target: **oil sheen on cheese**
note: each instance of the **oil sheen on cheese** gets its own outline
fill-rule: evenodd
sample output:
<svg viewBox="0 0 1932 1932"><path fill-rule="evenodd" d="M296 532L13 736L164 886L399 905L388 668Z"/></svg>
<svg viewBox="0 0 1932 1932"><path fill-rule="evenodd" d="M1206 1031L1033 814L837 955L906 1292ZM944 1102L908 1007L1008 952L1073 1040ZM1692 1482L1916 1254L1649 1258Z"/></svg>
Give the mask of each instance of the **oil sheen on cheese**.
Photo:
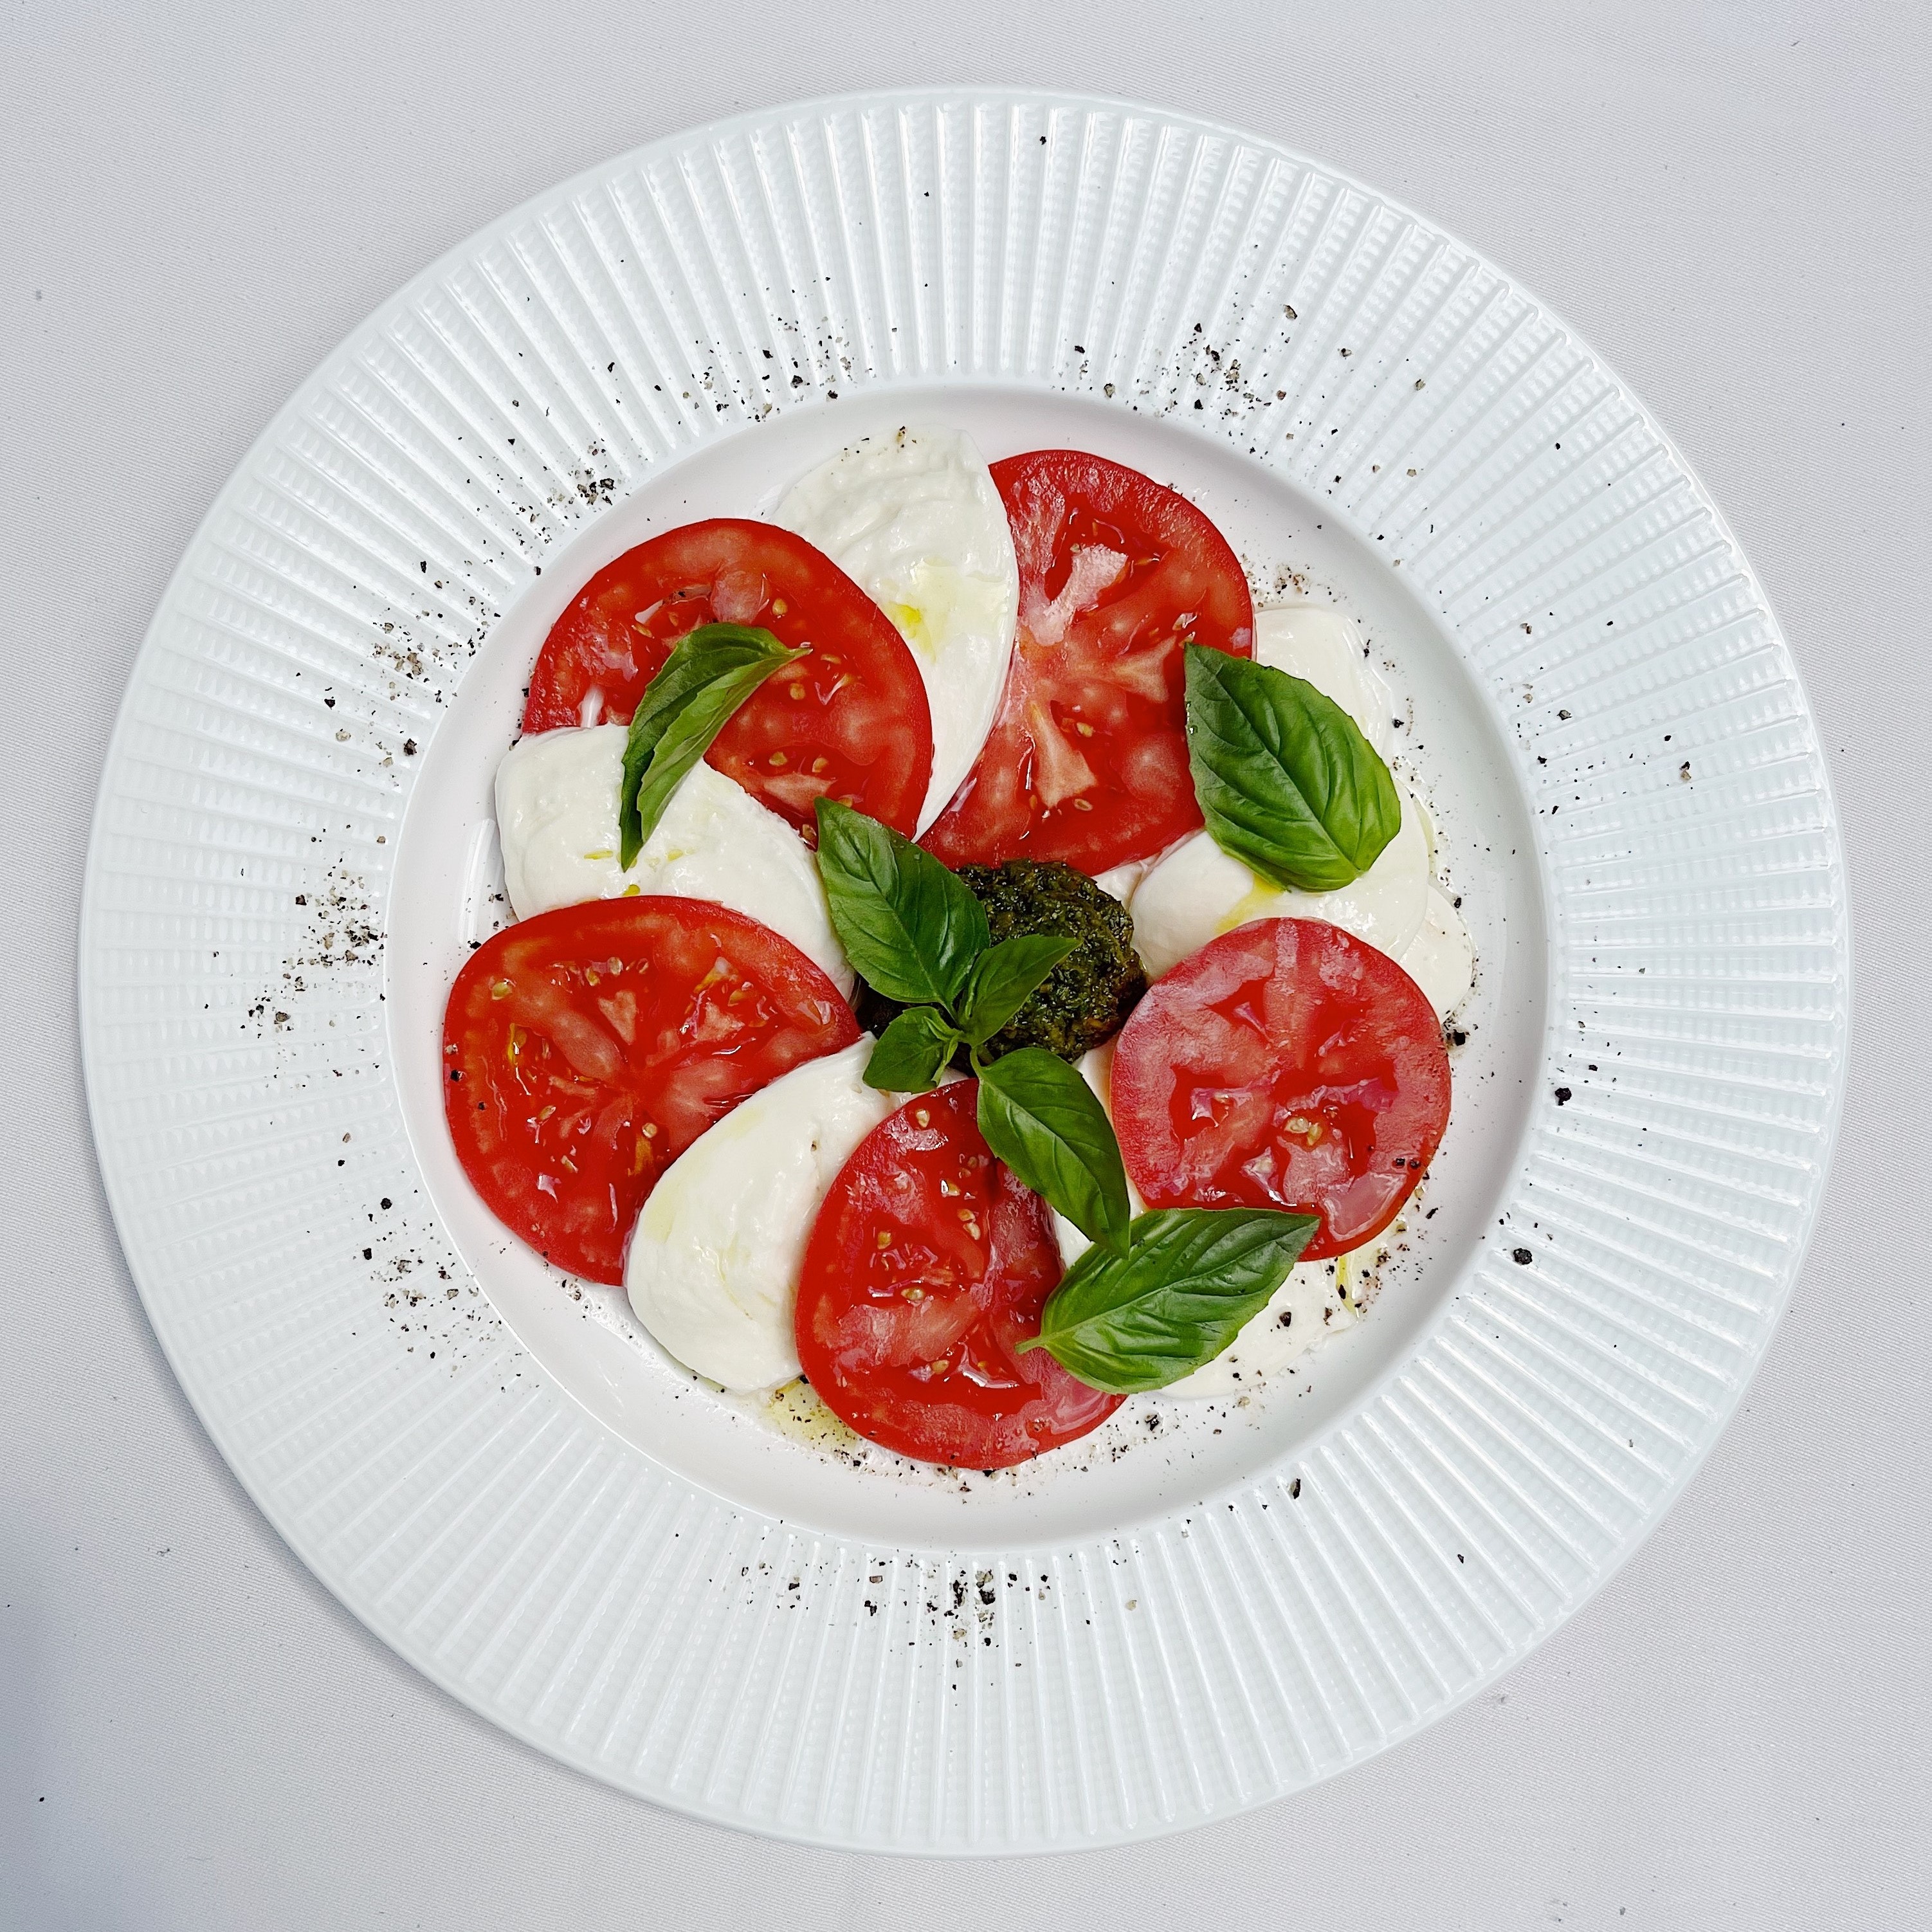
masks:
<svg viewBox="0 0 1932 1932"><path fill-rule="evenodd" d="M922 831L937 818L974 764L992 722L1004 686L1016 633L1018 572L1005 509L984 460L970 438L951 429L904 428L849 447L802 478L782 501L775 519L824 552L881 607L906 640L926 685L934 742L933 774L917 824Z"/></svg>
<svg viewBox="0 0 1932 1932"><path fill-rule="evenodd" d="M733 1391L771 1388L799 1375L793 1320L800 1270L810 1232L826 1192L863 1137L892 1113L899 1098L866 1087L860 1077L876 1042L867 1034L850 1046L794 1069L739 1105L706 1130L667 1168L644 1204L626 1256L626 1285L634 1312L662 1346L687 1368Z"/></svg>

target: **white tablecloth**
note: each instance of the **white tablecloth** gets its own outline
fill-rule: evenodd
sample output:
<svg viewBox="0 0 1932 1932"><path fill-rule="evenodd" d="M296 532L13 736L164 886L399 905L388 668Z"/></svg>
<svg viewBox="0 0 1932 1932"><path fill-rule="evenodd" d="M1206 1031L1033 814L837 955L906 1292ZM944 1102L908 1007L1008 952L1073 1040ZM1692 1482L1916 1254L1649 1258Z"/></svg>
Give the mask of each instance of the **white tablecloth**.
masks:
<svg viewBox="0 0 1932 1932"><path fill-rule="evenodd" d="M0 16L0 640L5 674L6 1104L0 1110L7 1254L0 1425L0 1925L25 1928L777 1928L1214 1924L1323 1927L1906 1928L1932 1923L1932 1316L1924 1209L1931 740L1932 225L1932 10L1846 0L1630 0L1591 8L1504 0L1246 0L1240 4L712 0L699 7L403 2L101 8L10 0ZM109 1224L89 1148L74 1046L73 959L78 887L98 766L125 672L166 578L214 490L294 383L382 297L489 217L607 154L718 113L844 87L951 79L1053 82L1155 99L1249 125L1353 170L1489 252L1576 326L1658 412L1724 506L1784 620L1831 753L1857 902L1858 1041L1843 1142L1816 1241L1771 1357L1723 1444L1660 1532L1592 1605L1491 1695L1351 1777L1219 1828L1112 1853L971 1868L864 1859L742 1838L652 1810L560 1768L458 1708L368 1636L280 1545L201 1433L148 1331Z"/></svg>

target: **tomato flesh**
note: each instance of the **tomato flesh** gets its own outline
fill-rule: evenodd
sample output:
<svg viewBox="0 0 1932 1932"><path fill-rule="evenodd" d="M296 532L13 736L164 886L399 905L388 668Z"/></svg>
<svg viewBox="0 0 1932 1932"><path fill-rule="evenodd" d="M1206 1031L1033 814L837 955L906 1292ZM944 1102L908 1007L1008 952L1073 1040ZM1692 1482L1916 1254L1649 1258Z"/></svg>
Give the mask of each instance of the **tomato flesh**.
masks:
<svg viewBox="0 0 1932 1932"><path fill-rule="evenodd" d="M1016 856L1064 861L1093 874L1156 854L1202 824L1189 768L1184 727L1183 641L1188 640L1245 657L1252 651L1252 602L1239 561L1208 517L1184 497L1127 467L1075 451L1041 451L995 463L991 472L1006 508L1020 574L1018 627L1007 682L992 730L974 768L922 842L948 864L996 864Z"/></svg>
<svg viewBox="0 0 1932 1932"><path fill-rule="evenodd" d="M559 908L507 928L473 952L456 979L446 1007L443 1044L445 1111L461 1165L498 1220L562 1268L599 1282L621 1284L625 1246L640 1208L665 1167L718 1118L791 1067L853 1042L859 1030L847 1004L821 970L789 942L749 917L706 901L644 896Z"/></svg>
<svg viewBox="0 0 1932 1932"><path fill-rule="evenodd" d="M1412 1192L1438 1146L1449 1116L1451 1078L1440 1026L1424 993L1392 958L1327 922L1280 919L1257 921L1214 939L1155 983L1119 1035L1111 1081L1114 1117L1126 1168L1150 1207L1276 1207L1318 1214L1322 1223L1301 1258L1322 1259L1360 1246L1384 1229Z"/></svg>
<svg viewBox="0 0 1932 1932"><path fill-rule="evenodd" d="M812 656L766 681L723 728L708 755L709 761L808 836L818 796L837 797L910 836L931 776L931 717L922 679L909 650L885 614L827 557L791 532L748 520L717 519L674 529L628 551L592 577L550 630L534 668L522 728L524 733L628 720L646 686L682 636L701 624L718 622L761 626L790 646L809 646Z"/></svg>
<svg viewBox="0 0 1932 1932"><path fill-rule="evenodd" d="M1089 1432L1122 1399L1080 1383L1041 1348L1016 1354L1015 1344L1038 1333L1042 1310L1062 1272L1049 1210L991 1154L976 1123L977 1082L963 1080L916 1097L872 1131L841 1171L820 1208L806 1247L796 1304L796 1339L806 1377L820 1396L857 1433L910 1458L988 1471L1022 1462Z"/></svg>

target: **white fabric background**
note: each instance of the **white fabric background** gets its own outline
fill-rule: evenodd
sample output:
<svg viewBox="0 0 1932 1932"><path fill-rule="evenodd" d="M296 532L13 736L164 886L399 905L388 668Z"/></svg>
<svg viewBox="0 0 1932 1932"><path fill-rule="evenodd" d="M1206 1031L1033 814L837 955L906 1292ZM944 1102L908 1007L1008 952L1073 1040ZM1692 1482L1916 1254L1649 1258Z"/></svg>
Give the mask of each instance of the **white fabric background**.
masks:
<svg viewBox="0 0 1932 1932"><path fill-rule="evenodd" d="M1145 1924L1181 1914L1234 1927L1912 1928L1932 1922L1932 1455L1924 1164L1932 556L1932 10L1868 0L1630 0L1584 8L1501 0L980 1L711 0L690 7L469 1L92 8L9 0L0 14L0 662L12 754L1 761L8 1103L1 1108L0 1924L11 1928L550 1928ZM128 666L165 580L214 490L294 383L382 297L489 217L609 153L723 112L845 87L951 79L1052 82L1156 99L1276 135L1402 196L1499 261L1575 324L1658 412L1724 506L1784 618L1829 748L1855 874L1858 1025L1850 1102L1830 1198L1790 1314L1740 1416L1675 1514L1597 1601L1490 1696L1352 1776L1224 1827L1116 1852L974 1868L865 1859L748 1840L658 1812L565 1772L456 1707L368 1636L286 1551L202 1437L148 1332L106 1218L87 1136L74 1041L73 952L80 874L100 758Z"/></svg>

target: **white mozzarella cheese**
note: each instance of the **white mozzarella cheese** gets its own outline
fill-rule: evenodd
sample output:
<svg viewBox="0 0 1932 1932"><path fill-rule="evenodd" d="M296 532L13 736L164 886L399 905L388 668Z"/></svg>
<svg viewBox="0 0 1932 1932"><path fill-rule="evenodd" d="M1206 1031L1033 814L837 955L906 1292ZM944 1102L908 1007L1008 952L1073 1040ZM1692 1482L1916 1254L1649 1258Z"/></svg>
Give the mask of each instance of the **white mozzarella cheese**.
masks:
<svg viewBox="0 0 1932 1932"><path fill-rule="evenodd" d="M779 505L776 519L827 554L883 608L906 640L925 681L930 708L934 756L931 783L918 822L922 831L938 815L972 766L992 722L1004 686L1016 633L1018 573L1005 510L982 458L968 436L941 428L903 428L845 449L799 481Z"/></svg>
<svg viewBox="0 0 1932 1932"><path fill-rule="evenodd" d="M681 782L650 838L628 872L619 865L618 806L626 727L603 725L532 735L514 745L498 768L494 793L507 894L519 919L570 904L644 894L710 899L755 918L796 945L846 993L854 978L833 929L815 862L791 827L730 779L700 761Z"/></svg>
<svg viewBox="0 0 1932 1932"><path fill-rule="evenodd" d="M1338 925L1400 960L1424 923L1430 886L1429 843L1423 813L1404 787L1402 821L1397 833L1366 873L1336 891L1315 893L1276 888L1220 848L1205 830L1194 836L1162 859L1135 891L1129 905L1134 920L1136 944L1150 978L1157 978L1216 935L1257 919L1282 917L1322 920Z"/></svg>
<svg viewBox="0 0 1932 1932"><path fill-rule="evenodd" d="M1254 651L1256 660L1312 684L1349 715L1370 743L1386 760L1393 742L1393 700L1385 684L1366 659L1364 640L1354 620L1330 607L1312 605L1279 606L1256 613Z"/></svg>
<svg viewBox="0 0 1932 1932"><path fill-rule="evenodd" d="M1473 946L1466 927L1453 902L1437 887L1431 886L1424 922L1408 948L1400 956L1400 963L1420 987L1440 1018L1447 1018L1470 990L1474 971Z"/></svg>
<svg viewBox="0 0 1932 1932"><path fill-rule="evenodd" d="M1112 896L1124 903L1130 901L1133 892L1156 860L1128 861L1094 876L1094 883Z"/></svg>
<svg viewBox="0 0 1932 1932"><path fill-rule="evenodd" d="M669 1353L688 1368L730 1390L771 1388L800 1374L793 1318L802 1255L819 1207L832 1182L866 1135L892 1112L897 1099L864 1085L861 1076L875 1042L867 1035L848 1048L794 1069L741 1103L706 1131L668 1168L646 1201L626 1253L626 1287L637 1317Z"/></svg>

